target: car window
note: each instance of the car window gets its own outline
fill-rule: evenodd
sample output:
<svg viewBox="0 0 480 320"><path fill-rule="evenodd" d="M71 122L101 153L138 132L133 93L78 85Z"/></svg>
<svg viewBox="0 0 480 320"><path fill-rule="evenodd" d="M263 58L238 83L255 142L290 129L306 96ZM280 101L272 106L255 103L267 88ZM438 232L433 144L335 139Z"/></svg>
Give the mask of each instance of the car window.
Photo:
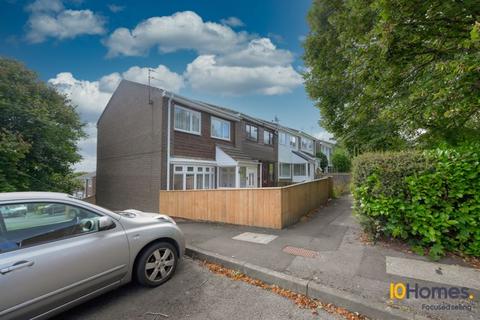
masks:
<svg viewBox="0 0 480 320"><path fill-rule="evenodd" d="M17 249L24 247L61 239L80 234L98 231L98 220L100 215L82 208L60 203L54 203L43 202L39 203L27 203L11 205L0 205L0 217L2 228L0 228L0 253Z"/></svg>

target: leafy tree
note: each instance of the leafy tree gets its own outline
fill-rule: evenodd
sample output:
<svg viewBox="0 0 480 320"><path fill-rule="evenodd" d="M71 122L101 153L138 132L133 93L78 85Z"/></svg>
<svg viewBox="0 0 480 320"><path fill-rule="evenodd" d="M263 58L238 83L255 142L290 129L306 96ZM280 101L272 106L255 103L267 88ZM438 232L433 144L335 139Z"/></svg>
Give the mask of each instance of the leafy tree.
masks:
<svg viewBox="0 0 480 320"><path fill-rule="evenodd" d="M335 170L339 172L349 172L351 167L351 162L350 158L346 152L342 149L340 148L336 148L332 155L332 163Z"/></svg>
<svg viewBox="0 0 480 320"><path fill-rule="evenodd" d="M76 144L79 139L84 136L80 119L74 108L66 98L40 80L35 73L27 69L19 62L0 57L0 191L17 191L36 190L70 192L78 184L72 169L73 164L81 159Z"/></svg>
<svg viewBox="0 0 480 320"><path fill-rule="evenodd" d="M315 100L321 114L321 125L334 134L350 151L355 153L370 150L386 150L401 149L409 146L432 147L439 144L456 145L465 141L478 139L480 135L480 10L478 0L452 1L428 0L349 0L345 1L327 0L315 0L307 17L311 31L305 42L304 60L308 70L304 75L308 94Z"/></svg>
<svg viewBox="0 0 480 320"><path fill-rule="evenodd" d="M322 171L323 172L324 172L328 165L328 159L326 155L322 152L317 152L316 155L320 162L320 167Z"/></svg>

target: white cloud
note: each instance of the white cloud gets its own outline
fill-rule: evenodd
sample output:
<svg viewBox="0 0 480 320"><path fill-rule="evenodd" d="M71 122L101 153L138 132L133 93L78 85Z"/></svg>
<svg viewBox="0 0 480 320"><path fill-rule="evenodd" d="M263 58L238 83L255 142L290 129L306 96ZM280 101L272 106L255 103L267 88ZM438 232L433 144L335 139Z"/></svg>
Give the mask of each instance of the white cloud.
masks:
<svg viewBox="0 0 480 320"><path fill-rule="evenodd" d="M104 27L105 21L103 17L94 13L90 10L66 10L61 1L55 0L37 0L26 7L30 14L27 24L27 39L33 43L39 43L44 41L49 37L60 39L74 38L80 35L87 34L92 35L99 34L103 34L105 31Z"/></svg>
<svg viewBox="0 0 480 320"><path fill-rule="evenodd" d="M59 92L65 94L77 108L83 121L88 121L85 130L88 136L80 141L78 145L79 151L83 158L74 168L78 171L94 171L96 164L96 122L99 116L108 102L112 94L122 79L126 79L146 84L148 81L148 68L144 67L133 66L126 71L122 73L117 72L106 75L95 81L81 80L75 78L71 72L64 72L57 74L55 78L49 79L48 83L55 87ZM151 85L166 89L171 91L178 92L183 85L183 80L182 76L169 70L166 66L160 65L156 68L154 68L152 74L156 79L152 80Z"/></svg>
<svg viewBox="0 0 480 320"><path fill-rule="evenodd" d="M151 75L153 78L151 81L151 85L171 91L178 92L184 85L183 77L177 73L170 71L166 66L160 65L156 68L152 69ZM129 80L145 84L149 83L148 82L148 68L144 67L143 68L136 66L130 68L125 72L122 75L123 78Z"/></svg>
<svg viewBox="0 0 480 320"><path fill-rule="evenodd" d="M333 134L332 134L324 129L322 127L322 130L314 134L314 138L315 137L318 139L328 142L335 142L334 137L333 139Z"/></svg>
<svg viewBox="0 0 480 320"><path fill-rule="evenodd" d="M122 79L125 79L146 84L148 81L148 68L144 67L133 66L121 74L117 72L106 75L95 81L81 80L77 79L69 72L64 72L60 73L54 78L47 80L50 84L57 88L58 91L66 95L78 109L84 120L91 121L95 121L103 110L114 91ZM158 67L153 69L152 76L156 78L152 80L151 85L166 89L177 93L184 86L182 76L172 71L160 64Z"/></svg>
<svg viewBox="0 0 480 320"><path fill-rule="evenodd" d="M99 83L99 90L104 92L113 93L122 79L122 77L120 73L116 72L108 75L106 75L100 78Z"/></svg>
<svg viewBox="0 0 480 320"><path fill-rule="evenodd" d="M222 65L237 66L273 66L280 65L284 66L289 64L294 60L291 51L278 49L276 47L269 38L252 39L248 44L248 46L241 50L229 53L219 57L218 56L217 63Z"/></svg>
<svg viewBox="0 0 480 320"><path fill-rule="evenodd" d="M84 128L84 130L87 135L84 139L80 140L78 144L79 152L82 156L82 160L75 165L75 171L83 171L90 172L96 170L96 153L97 135L97 131L96 124L90 121Z"/></svg>
<svg viewBox="0 0 480 320"><path fill-rule="evenodd" d="M250 94L254 93L258 94L273 95L290 92L294 88L302 84L303 80L301 76L290 66L261 66L251 67L235 66L217 65L215 55L201 55L188 65L185 74L186 79L193 89L214 93L229 95Z"/></svg>
<svg viewBox="0 0 480 320"><path fill-rule="evenodd" d="M234 17L222 20L223 24L203 21L201 17L192 11L176 12L170 16L153 17L141 22L131 30L124 28L117 28L104 42L110 57L121 55L129 56L144 55L153 47L157 48L160 52L171 52L179 50L192 50L199 53L198 57L188 65L184 75L190 86L199 91L238 95L253 93L271 95L285 93L300 85L303 81L300 75L291 65L294 59L293 55L290 51L277 48L270 38L259 38L244 32L237 32L228 26L242 22ZM142 73L142 79L147 78Z"/></svg>
<svg viewBox="0 0 480 320"><path fill-rule="evenodd" d="M64 7L62 1L58 0L37 0L29 4L26 8L27 10L33 12L58 12L64 9Z"/></svg>
<svg viewBox="0 0 480 320"><path fill-rule="evenodd" d="M235 17L231 16L233 17L225 18L227 19L222 19L220 20L222 24L227 25L233 27L241 27L245 25L239 18Z"/></svg>
<svg viewBox="0 0 480 320"><path fill-rule="evenodd" d="M190 11L178 12L170 16L153 17L139 23L136 27L131 30L124 28L117 28L104 42L108 49L108 56L112 57L120 55L131 56L137 56L146 54L151 47L157 47L160 52L171 52L182 49L189 49L194 50L200 53L216 53L228 51L233 49L247 40L247 34L244 32L235 32L230 27L220 24L212 22L204 22L201 17L194 12Z"/></svg>
<svg viewBox="0 0 480 320"><path fill-rule="evenodd" d="M125 6L113 4L109 4L108 7L111 12L116 13L123 11L125 8Z"/></svg>
<svg viewBox="0 0 480 320"><path fill-rule="evenodd" d="M48 80L50 84L56 87L58 91L66 95L71 100L73 104L77 106L80 113L83 117L93 121L101 112L107 103L112 93L99 90L99 81L78 80L69 72L63 72L58 74L55 78Z"/></svg>

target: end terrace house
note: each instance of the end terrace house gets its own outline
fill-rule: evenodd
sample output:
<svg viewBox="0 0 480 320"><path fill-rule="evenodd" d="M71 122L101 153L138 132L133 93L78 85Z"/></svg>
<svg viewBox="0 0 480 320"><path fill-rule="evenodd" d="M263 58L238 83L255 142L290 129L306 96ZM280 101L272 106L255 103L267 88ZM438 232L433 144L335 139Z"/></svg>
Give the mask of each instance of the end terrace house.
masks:
<svg viewBox="0 0 480 320"><path fill-rule="evenodd" d="M113 210L131 208L158 212L159 190L180 190L274 186L276 180L278 147L276 133L271 126L233 111L183 97L164 90L129 81L123 80L115 91L98 121L97 126L97 203Z"/></svg>

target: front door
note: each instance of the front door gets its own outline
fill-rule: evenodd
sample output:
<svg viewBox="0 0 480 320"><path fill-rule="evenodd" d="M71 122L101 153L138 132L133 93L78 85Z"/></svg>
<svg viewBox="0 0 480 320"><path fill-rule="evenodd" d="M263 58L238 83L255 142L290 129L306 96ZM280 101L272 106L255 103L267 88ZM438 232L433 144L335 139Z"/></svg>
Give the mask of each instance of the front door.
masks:
<svg viewBox="0 0 480 320"><path fill-rule="evenodd" d="M272 162L263 162L261 168L262 166L262 187L273 187L274 185L274 163Z"/></svg>
<svg viewBox="0 0 480 320"><path fill-rule="evenodd" d="M247 188L256 188L257 186L257 167L255 166L249 166L247 167L246 168L247 186Z"/></svg>
<svg viewBox="0 0 480 320"><path fill-rule="evenodd" d="M117 221L115 227L109 230L98 231L98 220L101 214L79 207L62 203L45 202L39 203L26 202L13 205L0 205L0 226L0 319L29 318L49 311L92 292L118 284L126 274L129 263L129 254L128 241L122 226ZM21 214L9 214L12 209L23 210Z"/></svg>

